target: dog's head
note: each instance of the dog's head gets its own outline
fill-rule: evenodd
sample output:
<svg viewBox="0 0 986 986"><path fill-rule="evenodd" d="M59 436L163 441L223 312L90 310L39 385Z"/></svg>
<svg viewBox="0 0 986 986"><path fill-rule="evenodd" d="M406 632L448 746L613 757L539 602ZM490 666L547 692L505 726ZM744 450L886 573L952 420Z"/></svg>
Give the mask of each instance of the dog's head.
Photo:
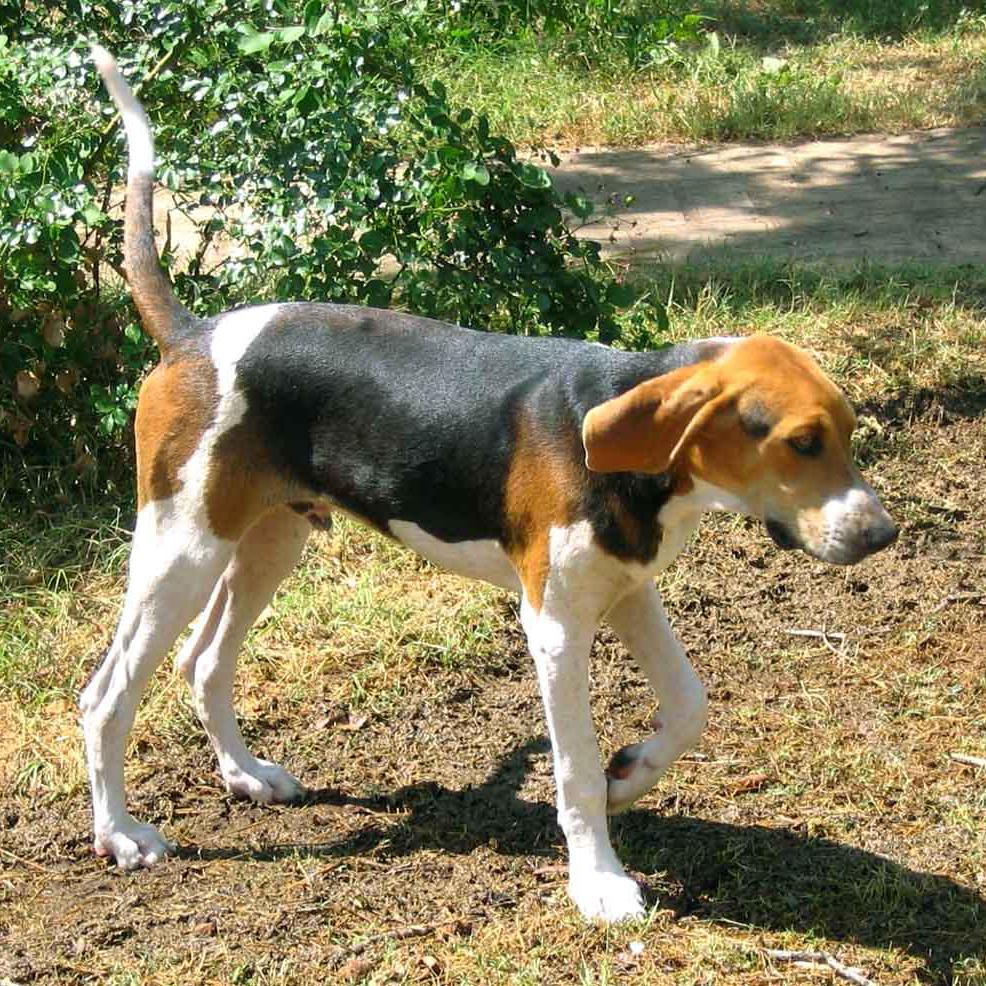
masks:
<svg viewBox="0 0 986 986"><path fill-rule="evenodd" d="M761 518L775 542L783 548L799 548L830 564L852 564L894 542L899 529L853 464L850 440L856 418L844 396L804 351L774 338L756 336L724 346L716 357L646 381L630 391L590 410L582 424L587 466L593 471L672 473L680 490L699 480L719 491L721 504Z"/></svg>

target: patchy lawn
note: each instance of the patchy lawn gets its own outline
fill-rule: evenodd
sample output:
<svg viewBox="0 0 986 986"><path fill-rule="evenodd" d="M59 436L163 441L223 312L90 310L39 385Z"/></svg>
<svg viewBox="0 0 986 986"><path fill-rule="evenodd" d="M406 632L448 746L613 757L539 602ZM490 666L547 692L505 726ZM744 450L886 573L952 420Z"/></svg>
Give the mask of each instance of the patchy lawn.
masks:
<svg viewBox="0 0 986 986"><path fill-rule="evenodd" d="M558 38L527 32L494 44L433 54L435 70L455 99L488 114L495 129L518 141L570 147L584 144L626 146L654 142L700 142L750 139L781 140L828 135L982 125L986 111L986 12L966 12L936 25L879 33L879 23L862 21L852 10L874 5L848 2L826 17L807 17L786 0L767 0L758 4L706 3L703 40L667 49L659 61L636 68L617 55L587 63L572 56Z"/></svg>
<svg viewBox="0 0 986 986"><path fill-rule="evenodd" d="M951 755L986 756L986 536L981 515L986 476L986 399L983 300L974 277L954 286L867 272L835 279L763 269L677 275L672 313L677 334L706 335L766 329L805 341L850 392L861 414L859 450L867 475L903 526L898 544L856 568L839 569L774 549L758 524L725 516L711 521L661 583L673 621L711 691L711 720L703 742L613 828L620 854L646 886L652 909L646 922L610 930L584 926L568 902L541 707L511 596L440 572L348 522L312 539L306 559L251 637L241 663L238 707L252 746L304 778L315 791L302 807L263 807L234 802L222 792L211 753L173 669L162 668L141 710L127 763L133 810L179 842L180 856L148 871L124 875L91 855L88 798L74 698L109 640L122 592L125 526L118 518L9 517L0 532L0 975L18 983L681 983L748 984L827 981L831 974L775 962L766 948L823 948L882 985L986 982L986 772ZM596 645L592 684L603 756L644 732L655 703L612 634L604 630Z"/></svg>

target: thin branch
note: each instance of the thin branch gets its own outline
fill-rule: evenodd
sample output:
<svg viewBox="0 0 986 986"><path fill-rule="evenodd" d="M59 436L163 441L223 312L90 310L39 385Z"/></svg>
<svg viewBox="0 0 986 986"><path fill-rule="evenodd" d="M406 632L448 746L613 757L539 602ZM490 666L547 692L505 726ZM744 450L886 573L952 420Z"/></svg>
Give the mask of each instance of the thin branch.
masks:
<svg viewBox="0 0 986 986"><path fill-rule="evenodd" d="M828 952L818 951L770 949L764 949L763 953L770 958L780 962L803 963L813 965L826 965L839 977L860 986L876 986L875 982L867 978L856 968L844 965Z"/></svg>
<svg viewBox="0 0 986 986"><path fill-rule="evenodd" d="M331 966L336 967L340 965L347 959L358 957L374 944L429 936L446 927L454 927L464 922L464 918L452 918L428 924L407 926L371 935L359 942L340 948L330 961Z"/></svg>
<svg viewBox="0 0 986 986"><path fill-rule="evenodd" d="M847 637L844 633L812 629L788 629L784 633L794 636L814 638L825 640L836 640L843 643Z"/></svg>
<svg viewBox="0 0 986 986"><path fill-rule="evenodd" d="M848 635L840 632L812 629L789 629L785 631L788 635L802 637L820 639L829 650L837 657L843 658ZM836 648L831 641L838 641L840 647Z"/></svg>
<svg viewBox="0 0 986 986"><path fill-rule="evenodd" d="M56 875L54 871L33 861L19 856L1 847L0 848L0 854L12 862L35 870L50 875Z"/></svg>
<svg viewBox="0 0 986 986"><path fill-rule="evenodd" d="M986 757L982 757L954 752L948 754L953 761L966 765L983 768L986 768Z"/></svg>
<svg viewBox="0 0 986 986"><path fill-rule="evenodd" d="M943 610L950 604L961 602L980 602L986 599L986 593L977 591L970 592L959 592L950 594L944 597L930 612L934 614Z"/></svg>

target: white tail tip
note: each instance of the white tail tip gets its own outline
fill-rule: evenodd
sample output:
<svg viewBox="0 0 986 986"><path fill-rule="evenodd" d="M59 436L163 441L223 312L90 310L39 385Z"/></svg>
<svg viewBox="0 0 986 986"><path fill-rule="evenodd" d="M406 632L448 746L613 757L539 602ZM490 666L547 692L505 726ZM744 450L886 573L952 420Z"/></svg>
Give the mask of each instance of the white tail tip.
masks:
<svg viewBox="0 0 986 986"><path fill-rule="evenodd" d="M94 43L90 49L90 55L98 70L103 74L115 71L117 66L116 61L112 54L102 46Z"/></svg>

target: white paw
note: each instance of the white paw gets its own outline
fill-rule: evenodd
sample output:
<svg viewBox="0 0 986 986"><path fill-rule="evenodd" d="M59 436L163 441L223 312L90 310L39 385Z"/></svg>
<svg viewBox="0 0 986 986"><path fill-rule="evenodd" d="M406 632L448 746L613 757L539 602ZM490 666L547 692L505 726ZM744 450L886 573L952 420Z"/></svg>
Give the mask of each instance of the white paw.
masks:
<svg viewBox="0 0 986 986"><path fill-rule="evenodd" d="M227 790L236 797L261 803L295 803L302 800L306 794L305 786L288 772L278 765L265 760L255 759L248 765L231 765L223 771L224 780Z"/></svg>
<svg viewBox="0 0 986 986"><path fill-rule="evenodd" d="M128 814L121 823L108 826L96 835L94 846L96 854L103 857L113 857L118 865L125 870L134 870L141 867L149 867L166 856L175 852L174 846L166 840L154 826L140 823Z"/></svg>
<svg viewBox="0 0 986 986"><path fill-rule="evenodd" d="M568 892L584 918L588 920L599 920L609 924L644 917L645 909L641 888L631 877L621 873L591 871L579 876L571 875Z"/></svg>

